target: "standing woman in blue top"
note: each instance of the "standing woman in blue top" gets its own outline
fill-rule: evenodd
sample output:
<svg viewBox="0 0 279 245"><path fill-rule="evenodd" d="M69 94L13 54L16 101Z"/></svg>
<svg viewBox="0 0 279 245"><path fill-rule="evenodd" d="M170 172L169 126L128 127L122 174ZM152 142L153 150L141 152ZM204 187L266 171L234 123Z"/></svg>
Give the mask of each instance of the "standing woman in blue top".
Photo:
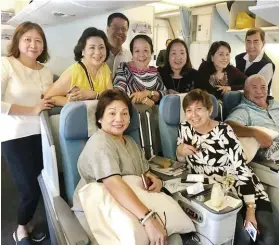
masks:
<svg viewBox="0 0 279 245"><path fill-rule="evenodd" d="M16 28L8 53L8 57L2 57L1 78L1 139L2 153L8 168L17 187L20 201L17 216L17 227L13 235L13 237L17 245L27 245L31 244L29 237L33 240L38 242L43 240L46 235L34 229L34 226L30 223L37 207L41 193L37 178L43 168L43 164L41 138L39 114L43 110L52 109L52 101L48 99L44 99L44 94L51 84L53 80L53 76L49 69L43 65L49 58L46 40L44 33L41 27L37 24L29 22L24 22Z"/></svg>
<svg viewBox="0 0 279 245"><path fill-rule="evenodd" d="M195 83L197 76L197 70L193 69L192 66L188 50L186 43L182 40L177 38L171 41L169 45L167 46L166 55L165 65L163 67L159 67L158 70L165 86L169 91L171 93L186 93L190 91L195 88Z"/></svg>

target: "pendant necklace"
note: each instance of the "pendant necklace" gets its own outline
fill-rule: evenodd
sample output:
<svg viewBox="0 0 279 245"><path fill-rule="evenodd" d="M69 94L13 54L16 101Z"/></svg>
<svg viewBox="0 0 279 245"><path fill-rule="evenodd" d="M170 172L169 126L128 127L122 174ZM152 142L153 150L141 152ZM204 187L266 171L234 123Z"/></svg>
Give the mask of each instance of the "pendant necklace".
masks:
<svg viewBox="0 0 279 245"><path fill-rule="evenodd" d="M179 79L177 87L175 87L175 83L173 77L171 77L173 85L175 91L180 92L178 90L180 85L181 79L182 78Z"/></svg>
<svg viewBox="0 0 279 245"><path fill-rule="evenodd" d="M43 86L41 77L40 72L40 70L36 70L32 69L32 71L37 71L38 77L39 77L40 85L40 90L41 92L40 99L43 99L44 98L43 91ZM26 69L25 65L22 64L24 68L25 74L27 75L28 79L32 81L37 87L38 85L38 83L32 79L29 73L28 72L27 67Z"/></svg>

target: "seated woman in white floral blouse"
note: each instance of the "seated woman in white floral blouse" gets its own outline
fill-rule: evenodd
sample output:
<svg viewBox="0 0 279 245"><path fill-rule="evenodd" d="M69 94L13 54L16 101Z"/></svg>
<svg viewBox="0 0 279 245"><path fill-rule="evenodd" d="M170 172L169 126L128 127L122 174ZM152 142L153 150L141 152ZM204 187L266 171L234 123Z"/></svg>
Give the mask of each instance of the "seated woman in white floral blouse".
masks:
<svg viewBox="0 0 279 245"><path fill-rule="evenodd" d="M193 173L199 174L203 174L215 181L221 181L223 176L227 171L233 174L235 180L232 191L242 199L245 204L238 215L236 227L235 241L234 245L246 245L250 244L250 238L248 233L244 228L249 220L260 232L255 244L260 244L273 245L277 244L275 234L275 228L272 213L272 208L267 194L262 184L250 166L246 165L246 160L240 144L231 127L223 122L214 121L210 118L213 108L209 94L201 89L194 89L186 95L183 101L183 106L186 121L181 123L180 127L176 153L178 160L187 162L190 166Z"/></svg>

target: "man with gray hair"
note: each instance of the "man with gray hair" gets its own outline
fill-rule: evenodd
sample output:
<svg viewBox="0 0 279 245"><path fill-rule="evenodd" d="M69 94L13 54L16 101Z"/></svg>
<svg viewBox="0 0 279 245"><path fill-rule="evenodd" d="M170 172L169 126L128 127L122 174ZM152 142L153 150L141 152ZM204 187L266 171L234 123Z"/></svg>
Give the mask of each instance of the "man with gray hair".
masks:
<svg viewBox="0 0 279 245"><path fill-rule="evenodd" d="M241 103L236 107L233 110L230 114L226 119L226 123L230 125L233 129L235 133L238 137L254 137L260 144L262 149L257 153L259 153L269 160L271 155L275 154L278 155L278 161L279 159L279 137L272 139L272 137L266 133L258 129L248 126L261 126L275 131L279 133L279 103L275 101L273 97L267 95L267 85L265 79L262 75L256 74L247 78L244 89L244 94L242 98Z"/></svg>

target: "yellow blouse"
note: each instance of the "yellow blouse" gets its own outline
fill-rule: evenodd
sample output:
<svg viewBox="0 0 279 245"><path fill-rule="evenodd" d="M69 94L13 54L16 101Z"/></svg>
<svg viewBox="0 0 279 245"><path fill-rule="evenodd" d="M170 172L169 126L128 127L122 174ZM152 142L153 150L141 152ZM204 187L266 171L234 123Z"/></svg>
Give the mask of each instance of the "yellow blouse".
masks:
<svg viewBox="0 0 279 245"><path fill-rule="evenodd" d="M111 76L111 72L107 64L103 63L99 69L94 79L91 77L93 83L94 89L94 91L98 92L102 92L113 87L112 85ZM80 64L76 63L72 65L64 72L66 72L70 70L72 71L72 75L71 88L75 85L79 87L81 89L91 89L88 79L84 70Z"/></svg>

